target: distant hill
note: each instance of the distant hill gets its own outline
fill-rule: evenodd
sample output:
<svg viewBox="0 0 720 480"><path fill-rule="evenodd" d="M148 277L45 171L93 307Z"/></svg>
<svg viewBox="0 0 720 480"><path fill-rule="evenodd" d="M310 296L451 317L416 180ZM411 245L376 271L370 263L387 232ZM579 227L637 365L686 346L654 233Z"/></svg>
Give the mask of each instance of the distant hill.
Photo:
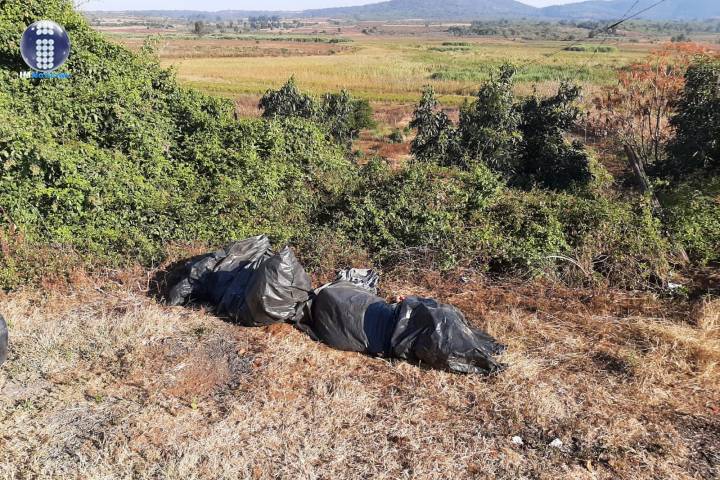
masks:
<svg viewBox="0 0 720 480"><path fill-rule="evenodd" d="M558 19L583 19L606 20L620 19L633 7L631 13L641 11L659 0L638 0L635 6L636 0L592 0L578 3L540 8L536 8L514 0L391 0L362 6L327 8L292 12L233 10L213 12L169 10L165 11L130 11L122 13L136 16L212 20L233 20L262 15L278 15L287 18L345 18L359 20L400 20L411 19L434 20L466 20L535 18ZM661 20L699 20L720 18L720 0L667 0L637 18ZM101 12L90 12L96 14Z"/></svg>
<svg viewBox="0 0 720 480"><path fill-rule="evenodd" d="M226 10L210 12L208 11L184 10L129 10L120 12L93 10L86 13L92 16L110 15L114 13L122 13L123 15L150 18L182 19L203 20L209 21L220 20L224 21L244 19L253 16L272 16L276 15L285 17L292 16L298 16L302 13L298 11L294 12L286 11L281 12L275 11Z"/></svg>
<svg viewBox="0 0 720 480"><path fill-rule="evenodd" d="M547 7L541 10L544 16L561 19L621 19L636 2L635 0L592 0L585 2ZM720 0L666 0L665 2L654 7L637 18L663 20L686 20L720 18ZM631 12L638 12L656 3L658 0L640 0Z"/></svg>
<svg viewBox="0 0 720 480"><path fill-rule="evenodd" d="M312 17L350 18L361 20L419 19L434 20L464 20L494 18L513 18L537 16L541 10L513 0L391 0L385 2L360 6L332 8L309 10L303 12L303 16Z"/></svg>

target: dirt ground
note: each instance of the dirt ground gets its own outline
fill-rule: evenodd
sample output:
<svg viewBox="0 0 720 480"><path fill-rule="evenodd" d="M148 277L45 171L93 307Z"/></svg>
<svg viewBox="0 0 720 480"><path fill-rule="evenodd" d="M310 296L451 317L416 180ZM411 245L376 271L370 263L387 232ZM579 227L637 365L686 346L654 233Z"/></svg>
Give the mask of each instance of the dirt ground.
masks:
<svg viewBox="0 0 720 480"><path fill-rule="evenodd" d="M720 318L718 301L685 302L660 300L651 294L572 290L546 283L500 283L462 273L445 277L432 273L386 275L383 294L419 294L437 297L461 307L473 323L487 329L510 347L502 359L510 368L496 377L465 376L427 370L415 365L334 351L285 325L262 329L244 329L225 322L204 309L168 308L146 295L149 275L121 272L102 279L79 276L72 286L30 289L0 296L0 311L9 320L12 346L9 360L0 370L0 478L168 478L337 479L364 478L666 478L717 478L720 473Z"/></svg>

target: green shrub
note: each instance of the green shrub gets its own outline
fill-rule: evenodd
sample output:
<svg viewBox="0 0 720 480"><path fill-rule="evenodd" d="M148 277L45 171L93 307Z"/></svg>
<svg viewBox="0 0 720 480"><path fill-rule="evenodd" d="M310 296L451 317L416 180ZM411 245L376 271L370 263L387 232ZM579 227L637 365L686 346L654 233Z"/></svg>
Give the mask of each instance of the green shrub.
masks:
<svg viewBox="0 0 720 480"><path fill-rule="evenodd" d="M556 95L543 99L533 96L523 102L519 107L522 120L519 129L522 135L521 158L517 165L513 177L513 183L520 185L530 185L535 184L556 190L566 190L575 185L588 185L593 178L590 165L590 158L580 142L568 143L564 137L582 115L577 102L580 96L580 88L563 82Z"/></svg>
<svg viewBox="0 0 720 480"><path fill-rule="evenodd" d="M291 77L280 89L276 90L268 89L259 102L259 108L263 110L263 117L267 118L284 117L299 117L309 119L314 118L317 113L317 108L313 99L308 94L303 94L297 87L294 77Z"/></svg>
<svg viewBox="0 0 720 480"><path fill-rule="evenodd" d="M413 256L413 252L430 251L437 254L437 258L442 266L454 265L463 258L467 258L474 248L472 235L468 235L467 222L473 211L483 208L498 193L500 186L499 180L487 168L480 166L470 172L428 164L413 164L399 171L393 171L381 160L372 160L360 171L361 185L342 202L344 206L335 217L335 222L342 234L359 242L372 254L382 261L394 256L403 255Z"/></svg>
<svg viewBox="0 0 720 480"><path fill-rule="evenodd" d="M347 91L343 90L339 93L328 93L323 96L321 102L317 102L310 96L301 92L298 88L292 76L279 90L268 90L260 100L259 106L263 111L263 118L287 118L298 117L312 120L326 128L330 136L341 145L349 148L353 140L358 137L362 129L374 127L375 123L372 117L372 110L368 101L363 99L354 99Z"/></svg>
<svg viewBox="0 0 720 480"><path fill-rule="evenodd" d="M388 136L388 140L390 143L397 144L403 143L405 141L405 137L402 130L395 128Z"/></svg>
<svg viewBox="0 0 720 480"><path fill-rule="evenodd" d="M566 190L573 187L589 185L593 179L590 157L580 143L570 143L564 138L582 115L577 102L580 96L579 87L562 82L556 95L541 99L534 95L522 102L516 101L513 92L514 67L505 64L494 77L480 88L473 102L464 104L460 111L460 121L456 128L445 113L437 110L438 104L432 88L427 87L416 109L410 127L417 129L417 135L412 145L412 152L418 161L465 167L481 162L502 176L512 185L528 189L537 186L557 190Z"/></svg>
<svg viewBox="0 0 720 480"><path fill-rule="evenodd" d="M666 208L666 214L667 226L673 240L677 242L684 247L693 262L703 265L713 262L720 262L720 176L695 178L679 184L675 184L661 192L661 199Z"/></svg>
<svg viewBox="0 0 720 480"><path fill-rule="evenodd" d="M574 195L536 191L524 193L510 190L489 209L490 223L496 226L495 241L488 253L489 264L496 271L537 272L549 271L563 273L565 279L587 285L608 284L632 288L661 283L670 268L666 260L669 247L662 235L659 222L652 217L650 208L644 203L637 207L617 199L613 200L601 197L582 197Z"/></svg>
<svg viewBox="0 0 720 480"><path fill-rule="evenodd" d="M310 225L346 186L353 184L356 172L354 167L345 157L344 150L328 139L325 129L301 118L235 121L232 102L207 96L179 87L172 73L161 68L148 50L138 55L109 42L92 30L67 2L8 1L0 9L0 112L0 232L22 236L29 245L59 245L114 264L133 257L147 264L161 261L170 242L202 242L215 244L263 231L279 242L300 239L313 230ZM73 75L68 81L22 80L14 70L19 55L18 40L26 25L39 18L51 18L66 26L73 41L72 55L63 69ZM11 283L7 272L18 272L18 259L5 254L0 261L6 284Z"/></svg>
<svg viewBox="0 0 720 480"><path fill-rule="evenodd" d="M685 87L677 105L677 111L670 122L675 129L675 136L669 146L669 158L660 169L662 173L671 175L676 178L681 178L701 169L720 170L720 60L701 59L692 64L685 75Z"/></svg>
<svg viewBox="0 0 720 480"><path fill-rule="evenodd" d="M327 126L331 136L340 144L349 147L354 139L358 137L361 130L375 126L372 116L372 110L368 101L363 99L354 99L346 90L336 94L332 93L324 94L317 121Z"/></svg>
<svg viewBox="0 0 720 480"><path fill-rule="evenodd" d="M310 266L325 271L346 262L384 263L423 255L423 267L449 268L459 264L500 272L561 272L582 282L605 282L627 286L645 286L664 276L668 247L645 203L609 198L579 187L572 195L533 188L523 191L506 188L497 163L476 160L493 154L506 166L542 143L557 148L558 158L538 148L544 166L530 173L551 188L542 176L547 168L562 170L565 160L579 154L561 139L573 117L572 102L560 97L530 100L522 111L511 101L506 84L488 86L478 98L489 110L466 107L467 124L486 128L485 139L462 131L472 148L462 149L458 130L438 108L431 89L425 92L413 123L419 134L412 147L418 159L395 171L377 159L360 168L347 158L347 148L329 137L346 139L370 118L368 105L342 93L318 103L289 86L281 97L268 96L268 118L235 121L232 103L180 87L172 72L161 68L149 47L137 54L103 39L65 1L6 0L0 8L0 271L0 286L9 287L46 275L62 274L77 264L93 266L139 260L148 265L162 261L171 243L215 244L264 232L280 243L290 242L303 247ZM63 70L73 74L69 81L20 80L16 73L20 66L18 40L26 25L42 17L65 24L73 40L73 52ZM678 204L669 224L697 259L711 260L716 240L718 231L711 199L718 194L708 189L698 203ZM491 123L499 118L510 135L491 139L500 130ZM694 216L681 215L699 204L703 209ZM292 108L286 109L287 96L294 99Z"/></svg>
<svg viewBox="0 0 720 480"><path fill-rule="evenodd" d="M432 87L428 86L423 91L421 100L414 110L413 118L409 127L417 130L417 134L411 145L411 150L415 158L422 162L434 162L444 165L450 165L457 164L462 154L456 129L447 115L441 111L437 111L438 102Z"/></svg>
<svg viewBox="0 0 720 480"><path fill-rule="evenodd" d="M496 76L480 88L473 103L464 105L460 113L460 121L458 132L465 157L477 161L483 162L502 175L510 176L516 168L520 143L522 139L518 128L522 119L514 104L513 81L516 69L509 65L504 65Z"/></svg>
<svg viewBox="0 0 720 480"><path fill-rule="evenodd" d="M338 231L337 238L350 238L381 263L420 257L425 267L448 268L459 264L499 273L539 274L559 271L567 279L579 284L611 284L635 288L659 283L669 270L667 259L669 247L662 235L660 223L652 217L650 207L644 202L630 202L593 195L583 196L537 190L527 192L504 188L500 179L481 163L468 170L425 163L411 164L399 171L392 171L382 160L373 160L361 169L359 186L341 201L342 205L329 223Z"/></svg>

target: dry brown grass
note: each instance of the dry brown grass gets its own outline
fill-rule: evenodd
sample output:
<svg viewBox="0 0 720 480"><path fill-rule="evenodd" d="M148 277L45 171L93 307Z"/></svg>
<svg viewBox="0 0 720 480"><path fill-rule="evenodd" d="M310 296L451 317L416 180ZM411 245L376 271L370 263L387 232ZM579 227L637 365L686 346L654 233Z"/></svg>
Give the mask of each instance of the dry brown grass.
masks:
<svg viewBox="0 0 720 480"><path fill-rule="evenodd" d="M246 39L215 39L162 37L158 47L158 55L165 59L217 58L274 57L283 57L321 55L332 55L351 52L353 47L345 44L335 44L315 42L269 41ZM122 43L134 50L139 50L143 45L145 40L141 38L121 38Z"/></svg>
<svg viewBox="0 0 720 480"><path fill-rule="evenodd" d="M720 461L720 387L718 383L719 331L693 322L691 306L658 301L650 295L572 290L544 284L493 284L477 278L444 278L432 273L384 279L387 293L433 295L462 307L470 319L507 343L509 369L498 377L461 376L330 350L287 326L247 330L226 323L202 309L166 308L144 295L147 276L137 272L100 281L78 276L72 288L21 291L0 297L0 309L11 324L11 359L0 371L0 478L569 478L717 478ZM717 314L717 304L706 303L702 311ZM547 446L555 437L563 441L562 449ZM524 446L512 444L512 436L522 437Z"/></svg>

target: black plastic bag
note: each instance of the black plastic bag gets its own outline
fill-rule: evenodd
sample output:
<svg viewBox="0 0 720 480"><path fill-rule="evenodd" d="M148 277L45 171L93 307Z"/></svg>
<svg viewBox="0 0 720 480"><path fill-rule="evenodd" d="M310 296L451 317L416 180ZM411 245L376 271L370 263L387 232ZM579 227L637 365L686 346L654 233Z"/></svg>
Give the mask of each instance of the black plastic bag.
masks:
<svg viewBox="0 0 720 480"><path fill-rule="evenodd" d="M205 301L216 305L218 313L246 326L261 326L284 322L292 322L315 339L341 350L402 359L429 367L464 373L494 373L504 368L492 357L505 349L491 337L470 325L458 308L429 299L410 297L397 304L390 304L377 295L378 274L372 270L347 269L338 273L337 280L313 292L309 277L289 247L273 255L268 237L260 236L230 244L225 248L186 264L184 278L171 289L170 305L178 305L191 301Z"/></svg>
<svg viewBox="0 0 720 480"><path fill-rule="evenodd" d="M488 335L470 326L461 311L453 306L439 303L434 300L408 296L398 307L396 325L390 342L392 346L392 356L438 369L442 369L460 373L477 373L490 374L500 370L504 367L492 358L492 355L500 353L506 348Z"/></svg>
<svg viewBox="0 0 720 480"><path fill-rule="evenodd" d="M457 308L428 299L409 297L399 304L390 304L375 295L365 286L341 280L319 289L310 309L311 315L298 326L314 338L336 349L387 357L399 358L428 367L462 373L477 373L490 374L500 370L504 367L491 357L502 352L505 348L488 335L470 326L463 315Z"/></svg>
<svg viewBox="0 0 720 480"><path fill-rule="evenodd" d="M391 349L390 340L395 326L396 308L364 287L347 281L339 281L319 290L312 302L310 317L303 320L301 328L315 339L340 350L358 352L374 355L387 355Z"/></svg>
<svg viewBox="0 0 720 480"><path fill-rule="evenodd" d="M175 306L191 302L207 302L217 307L217 313L246 326L259 326L295 320L299 317L312 289L310 279L289 247L276 254L272 253L270 242L266 236L259 236L232 243L225 248L186 264L184 276L170 291L168 304Z"/></svg>
<svg viewBox="0 0 720 480"><path fill-rule="evenodd" d="M186 264L184 278L177 283L170 291L168 304L173 306L182 305L189 302L209 302L227 310L231 308L233 297L243 294L249 279L262 262L272 255L270 240L264 235L250 238L230 244L225 248L204 256L197 260Z"/></svg>
<svg viewBox="0 0 720 480"><path fill-rule="evenodd" d="M246 326L262 326L276 323L299 320L312 288L310 279L290 248L286 247L282 251L266 260L250 276L242 295L232 289L233 300L228 303L224 297L222 305L223 312L232 319Z"/></svg>
<svg viewBox="0 0 720 480"><path fill-rule="evenodd" d="M379 282L379 274L373 270L369 269L358 269L350 268L338 272L334 283L344 281L349 282L359 286L369 291L375 295L377 294L377 289Z"/></svg>
<svg viewBox="0 0 720 480"><path fill-rule="evenodd" d="M7 358L8 346L8 332L7 325L4 318L0 314L0 366L5 362Z"/></svg>

